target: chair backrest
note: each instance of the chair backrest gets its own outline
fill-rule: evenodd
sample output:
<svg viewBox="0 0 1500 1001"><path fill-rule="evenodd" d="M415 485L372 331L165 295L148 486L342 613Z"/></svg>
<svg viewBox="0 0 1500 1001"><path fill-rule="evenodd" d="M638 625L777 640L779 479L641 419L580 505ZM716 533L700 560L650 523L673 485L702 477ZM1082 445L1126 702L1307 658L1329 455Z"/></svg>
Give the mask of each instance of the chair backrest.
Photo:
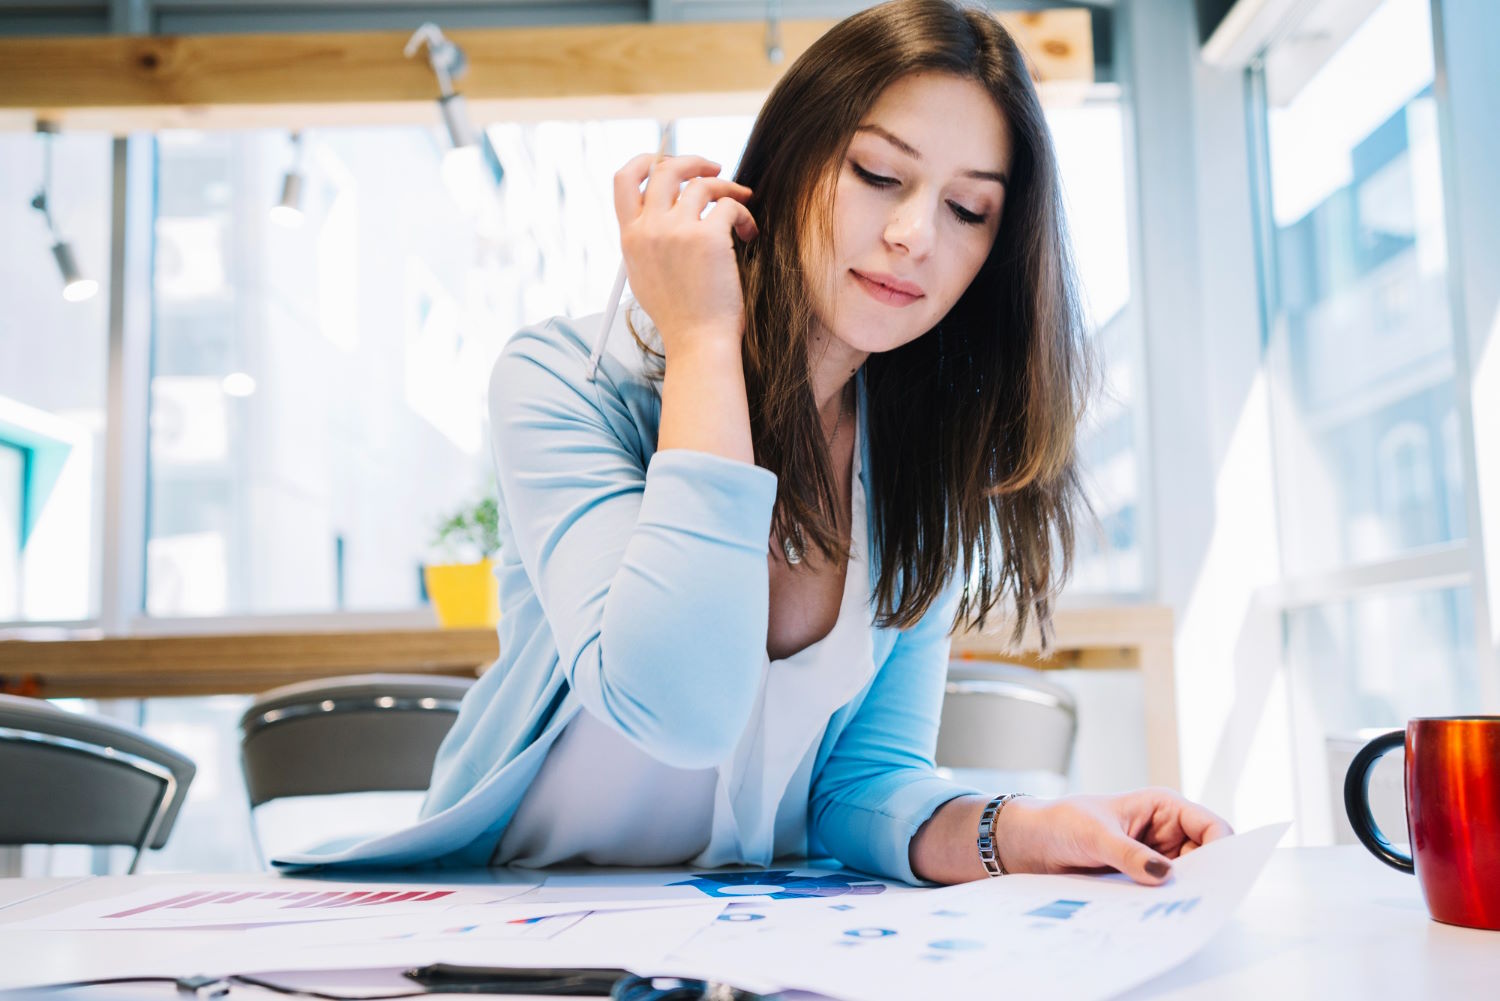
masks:
<svg viewBox="0 0 1500 1001"><path fill-rule="evenodd" d="M1076 700L1066 688L1046 680L1042 672L1022 666L990 662L955 660L950 662L936 750L937 765L951 769L980 769L1011 772L1043 771L1065 776L1069 771L1077 729Z"/></svg>
<svg viewBox="0 0 1500 1001"><path fill-rule="evenodd" d="M96 716L67 712L41 699L0 695L0 845L50 844L127 845L137 849L129 870L134 873L144 849L164 847L196 770L193 761L123 723Z"/></svg>
<svg viewBox="0 0 1500 1001"><path fill-rule="evenodd" d="M278 798L372 791L421 791L427 789L437 749L454 722L461 700L475 679L431 675L366 674L287 685L259 695L240 721L242 764L251 808Z"/></svg>

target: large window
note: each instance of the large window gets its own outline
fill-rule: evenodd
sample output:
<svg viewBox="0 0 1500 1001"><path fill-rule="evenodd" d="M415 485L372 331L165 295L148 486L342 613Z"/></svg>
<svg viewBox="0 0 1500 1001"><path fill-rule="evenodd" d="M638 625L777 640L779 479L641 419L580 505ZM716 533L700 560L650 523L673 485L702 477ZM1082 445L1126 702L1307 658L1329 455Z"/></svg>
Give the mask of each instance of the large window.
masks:
<svg viewBox="0 0 1500 1001"><path fill-rule="evenodd" d="M1472 711L1478 704L1473 593L1467 585L1466 469L1457 397L1432 33L1428 0L1342 1L1313 5L1302 24L1266 52L1258 89L1264 95L1272 242L1269 252L1271 306L1268 350L1283 561L1293 599L1285 615L1287 654L1297 690L1310 698L1303 714L1328 734L1403 723L1408 716Z"/></svg>
<svg viewBox="0 0 1500 1001"><path fill-rule="evenodd" d="M1100 395L1093 403L1079 441L1086 490L1093 516L1081 526L1072 587L1075 592L1143 593L1149 585L1144 555L1149 541L1142 536L1144 494L1142 490L1140 369L1141 315L1131 289L1131 244L1128 232L1125 108L1105 87L1102 94L1082 104L1047 110L1061 171L1072 245L1090 316L1090 326L1102 375Z"/></svg>
<svg viewBox="0 0 1500 1001"><path fill-rule="evenodd" d="M0 230L6 237L0 255L0 447L6 464L0 478L0 621L61 621L87 619L98 614L105 449L111 201L111 143L108 136L19 134L0 134ZM86 287L65 285L63 263L76 269L75 277L97 283L90 296ZM39 193L45 193L46 213L31 206Z"/></svg>
<svg viewBox="0 0 1500 1001"><path fill-rule="evenodd" d="M1463 472L1457 449L1452 330L1448 307L1447 270L1430 21L1423 0L1387 0L1321 65L1307 66L1297 50L1268 58L1266 77L1278 305L1272 335L1272 358L1280 389L1277 426L1287 530L1285 560L1291 573L1306 573L1379 560L1464 537Z"/></svg>
<svg viewBox="0 0 1500 1001"><path fill-rule="evenodd" d="M602 309L619 260L609 184L619 163L659 142L654 121L496 125L488 130L498 164L461 184L443 166L443 145L429 129L318 129L293 138L284 132L168 133L159 138L155 333L151 389L150 480L146 606L152 616L174 616L411 609L421 603L420 574L435 524L448 509L494 489L485 423L488 372L504 341L517 327L560 313L582 315ZM300 225L288 229L272 220L288 170L301 176Z"/></svg>
<svg viewBox="0 0 1500 1001"><path fill-rule="evenodd" d="M1462 714L1481 704L1480 684L1474 670L1474 600L1470 589L1466 587L1387 592L1346 600L1324 602L1290 611L1285 618L1289 659L1300 668L1300 688L1326 734L1346 734L1373 727L1401 727L1410 716Z"/></svg>

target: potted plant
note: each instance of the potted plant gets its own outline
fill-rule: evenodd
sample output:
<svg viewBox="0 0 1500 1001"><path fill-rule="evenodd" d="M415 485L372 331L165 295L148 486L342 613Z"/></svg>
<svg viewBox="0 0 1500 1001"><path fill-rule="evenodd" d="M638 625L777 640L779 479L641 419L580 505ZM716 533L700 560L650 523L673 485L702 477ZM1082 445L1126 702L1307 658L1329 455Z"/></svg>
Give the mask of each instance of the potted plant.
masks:
<svg viewBox="0 0 1500 1001"><path fill-rule="evenodd" d="M498 504L495 497L489 496L455 511L441 520L436 527L433 544L444 562L424 565L423 572L425 585L441 626L449 628L493 626L499 621L498 582L493 572L493 557L501 547L498 525Z"/></svg>

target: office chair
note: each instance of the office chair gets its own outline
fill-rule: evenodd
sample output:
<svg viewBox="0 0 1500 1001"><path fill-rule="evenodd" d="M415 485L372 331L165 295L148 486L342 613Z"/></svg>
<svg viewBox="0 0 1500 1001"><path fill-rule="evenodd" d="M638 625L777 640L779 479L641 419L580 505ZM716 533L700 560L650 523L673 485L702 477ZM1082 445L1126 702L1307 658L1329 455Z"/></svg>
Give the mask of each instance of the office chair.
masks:
<svg viewBox="0 0 1500 1001"><path fill-rule="evenodd" d="M193 761L124 724L96 716L70 713L40 699L0 695L0 845L52 844L123 845L136 849L127 872L134 874L146 849L161 849L167 841L196 770Z"/></svg>
<svg viewBox="0 0 1500 1001"><path fill-rule="evenodd" d="M997 791L1030 791L1047 796L1064 792L1077 732L1077 702L1066 688L1046 680L1042 671L1016 665L955 659L949 665L936 751L936 764L954 778Z"/></svg>
<svg viewBox="0 0 1500 1001"><path fill-rule="evenodd" d="M437 750L455 720L461 700L475 679L434 675L367 674L309 681L276 688L259 695L241 717L241 760L251 811L251 834L257 856L263 860L255 808L276 799L348 793L426 791Z"/></svg>

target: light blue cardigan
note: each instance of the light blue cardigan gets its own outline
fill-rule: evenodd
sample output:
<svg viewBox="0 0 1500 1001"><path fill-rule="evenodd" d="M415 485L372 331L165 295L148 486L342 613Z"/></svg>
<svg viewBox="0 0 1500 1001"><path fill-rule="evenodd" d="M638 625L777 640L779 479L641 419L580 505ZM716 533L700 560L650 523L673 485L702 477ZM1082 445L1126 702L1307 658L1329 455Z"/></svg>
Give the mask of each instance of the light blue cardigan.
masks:
<svg viewBox="0 0 1500 1001"><path fill-rule="evenodd" d="M750 716L763 664L769 609L767 550L778 477L759 466L691 450L655 451L660 417L659 384L646 379L646 363L620 311L594 383L585 378L588 357L601 317L556 320L515 333L493 368L489 393L491 439L500 489L500 658L474 685L436 759L433 780L418 824L345 848L279 858L281 867L336 866L485 865L554 740L581 707L614 725L659 761L681 768L708 768L729 758ZM865 689L831 716L815 758L808 814L809 852L879 876L915 883L908 856L910 838L940 804L972 790L935 775L933 757L959 586L958 575L919 623L904 632L871 624L876 671ZM866 497L871 496L863 369L857 376ZM872 596L879 571L872 516L869 544Z"/></svg>

